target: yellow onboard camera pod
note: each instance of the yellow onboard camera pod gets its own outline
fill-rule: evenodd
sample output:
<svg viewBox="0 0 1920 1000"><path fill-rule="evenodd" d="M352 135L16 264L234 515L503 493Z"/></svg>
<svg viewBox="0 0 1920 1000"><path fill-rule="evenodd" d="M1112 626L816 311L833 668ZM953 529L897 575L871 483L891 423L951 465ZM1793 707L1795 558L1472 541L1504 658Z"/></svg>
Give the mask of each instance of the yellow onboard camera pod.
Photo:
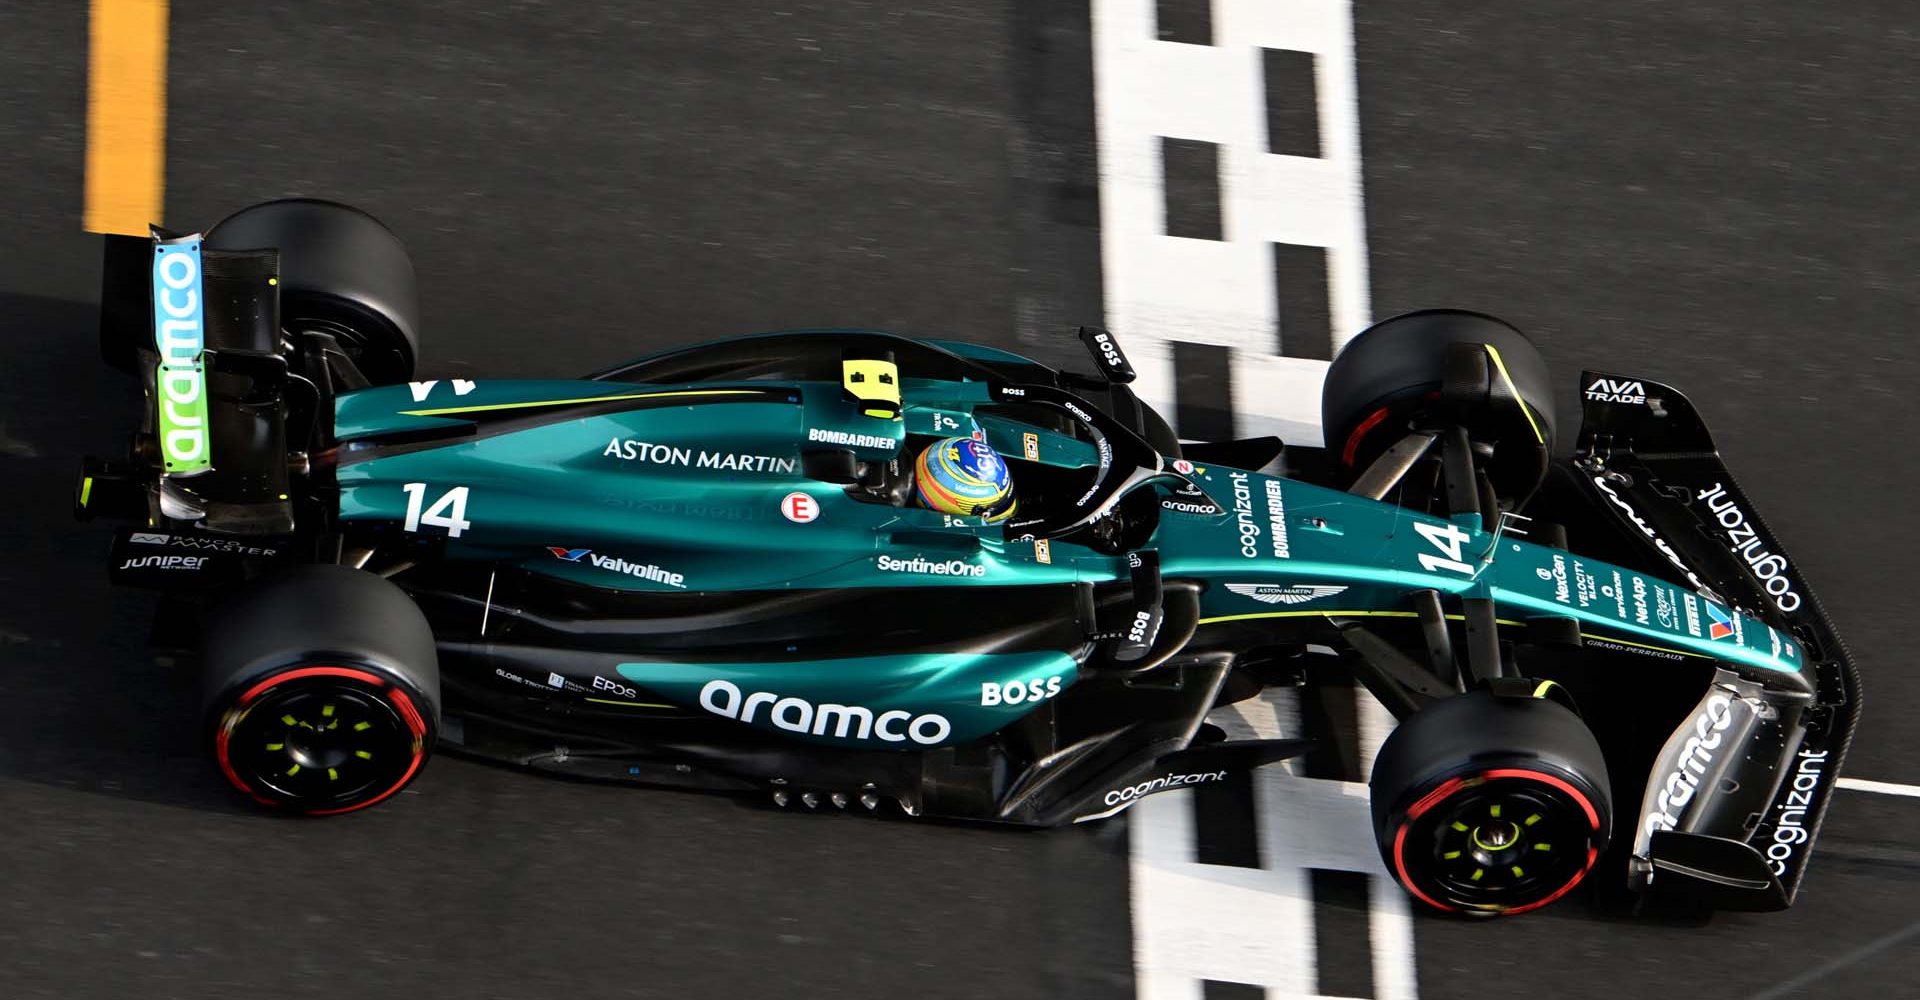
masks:
<svg viewBox="0 0 1920 1000"><path fill-rule="evenodd" d="M866 416L882 419L900 419L901 397L896 363L889 358L844 358L842 364L843 374L842 387Z"/></svg>

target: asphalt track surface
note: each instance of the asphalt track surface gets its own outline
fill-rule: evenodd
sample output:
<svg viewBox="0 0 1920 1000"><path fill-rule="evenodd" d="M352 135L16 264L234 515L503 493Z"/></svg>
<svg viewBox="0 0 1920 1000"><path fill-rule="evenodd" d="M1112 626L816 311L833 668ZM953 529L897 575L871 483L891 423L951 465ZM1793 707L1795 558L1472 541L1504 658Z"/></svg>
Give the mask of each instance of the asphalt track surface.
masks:
<svg viewBox="0 0 1920 1000"><path fill-rule="evenodd" d="M1131 996L1125 823L1034 834L784 813L728 799L577 784L442 758L400 799L347 821L289 822L237 802L204 759L189 727L191 683L141 652L150 604L104 585L105 534L67 521L74 454L114 448L133 390L94 360L97 243L79 231L86 74L86 10L63 0L12 0L0 14L0 222L0 469L8 484L0 547L0 996ZM173 9L167 224L196 228L259 198L300 193L354 200L389 222L413 248L428 317L425 377L565 376L689 338L785 326L848 324L984 340L1070 358L1065 331L1099 308L1098 215L1088 102L1087 11L1072 4L876 3L217 3L187 0ZM1886 781L1920 781L1910 570L1918 560L1906 439L1920 394L1920 235L1920 18L1896 0L1848 4L1361 0L1354 9L1374 315L1442 303L1493 310L1533 334L1568 385L1582 363L1625 364L1685 387L1860 658L1871 702L1847 774ZM1498 924L1416 920L1421 997L1752 997L1797 976L1791 997L1915 996L1920 970L1910 929L1920 920L1920 802L1840 792L1799 905L1785 915L1720 915L1708 923L1600 918L1579 900Z"/></svg>

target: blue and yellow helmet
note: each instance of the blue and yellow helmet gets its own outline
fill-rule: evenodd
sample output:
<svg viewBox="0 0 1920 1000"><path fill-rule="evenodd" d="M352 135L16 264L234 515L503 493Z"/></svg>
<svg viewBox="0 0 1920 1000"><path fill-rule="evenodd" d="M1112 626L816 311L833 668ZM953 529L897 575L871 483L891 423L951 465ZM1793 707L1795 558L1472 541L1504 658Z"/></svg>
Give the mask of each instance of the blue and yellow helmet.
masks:
<svg viewBox="0 0 1920 1000"><path fill-rule="evenodd" d="M950 437L938 441L921 452L915 463L915 489L922 504L928 508L952 515L982 517L990 521L1002 520L1012 513L1014 504L1010 471L1000 456L985 442L965 437Z"/></svg>

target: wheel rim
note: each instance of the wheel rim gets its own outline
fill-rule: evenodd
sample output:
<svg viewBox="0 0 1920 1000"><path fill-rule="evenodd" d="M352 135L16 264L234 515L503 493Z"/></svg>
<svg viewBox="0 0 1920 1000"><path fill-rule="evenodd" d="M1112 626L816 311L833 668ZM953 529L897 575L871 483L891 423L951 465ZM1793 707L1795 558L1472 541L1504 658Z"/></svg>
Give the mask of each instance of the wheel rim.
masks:
<svg viewBox="0 0 1920 1000"><path fill-rule="evenodd" d="M412 698L385 678L365 670L330 666L309 666L286 671L263 680L241 694L222 717L216 740L216 756L223 773L236 788L267 804L291 807L318 816L369 807L398 791L410 780L425 758L427 727Z"/></svg>
<svg viewBox="0 0 1920 1000"><path fill-rule="evenodd" d="M1603 840L1603 822L1590 797L1565 779L1538 771L1517 768L1493 770L1447 780L1417 801L1398 824L1393 841L1395 874L1406 888L1425 902L1443 910L1489 915L1519 913L1549 904L1576 886L1592 868Z"/></svg>

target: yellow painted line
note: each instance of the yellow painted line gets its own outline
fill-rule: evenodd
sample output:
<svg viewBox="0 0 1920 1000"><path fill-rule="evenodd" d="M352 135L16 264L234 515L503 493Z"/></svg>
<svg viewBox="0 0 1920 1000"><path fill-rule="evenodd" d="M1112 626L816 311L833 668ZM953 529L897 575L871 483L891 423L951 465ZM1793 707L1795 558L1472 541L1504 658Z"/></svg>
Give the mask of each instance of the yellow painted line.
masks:
<svg viewBox="0 0 1920 1000"><path fill-rule="evenodd" d="M1197 624L1207 624L1230 621L1272 618L1282 618L1316 616L1377 617L1418 618L1418 613L1409 611L1334 610L1330 611L1299 611L1252 613L1201 618ZM1518 627L1524 623L1515 620L1497 619L1497 625ZM1464 621L1464 615L1450 614L1442 616L1449 620Z"/></svg>
<svg viewBox="0 0 1920 1000"><path fill-rule="evenodd" d="M732 390L688 390L536 401L401 411L401 415L420 416L436 416L513 409L667 397L758 394L759 390L736 389Z"/></svg>
<svg viewBox="0 0 1920 1000"><path fill-rule="evenodd" d="M1544 436L1528 405L1522 397L1510 376L1498 351L1490 344L1483 344L1508 390L1519 405L1529 424L1538 442L1544 444Z"/></svg>
<svg viewBox="0 0 1920 1000"><path fill-rule="evenodd" d="M166 82L169 0L91 0L88 108L83 224L86 231L144 236L163 216L165 151Z"/></svg>

